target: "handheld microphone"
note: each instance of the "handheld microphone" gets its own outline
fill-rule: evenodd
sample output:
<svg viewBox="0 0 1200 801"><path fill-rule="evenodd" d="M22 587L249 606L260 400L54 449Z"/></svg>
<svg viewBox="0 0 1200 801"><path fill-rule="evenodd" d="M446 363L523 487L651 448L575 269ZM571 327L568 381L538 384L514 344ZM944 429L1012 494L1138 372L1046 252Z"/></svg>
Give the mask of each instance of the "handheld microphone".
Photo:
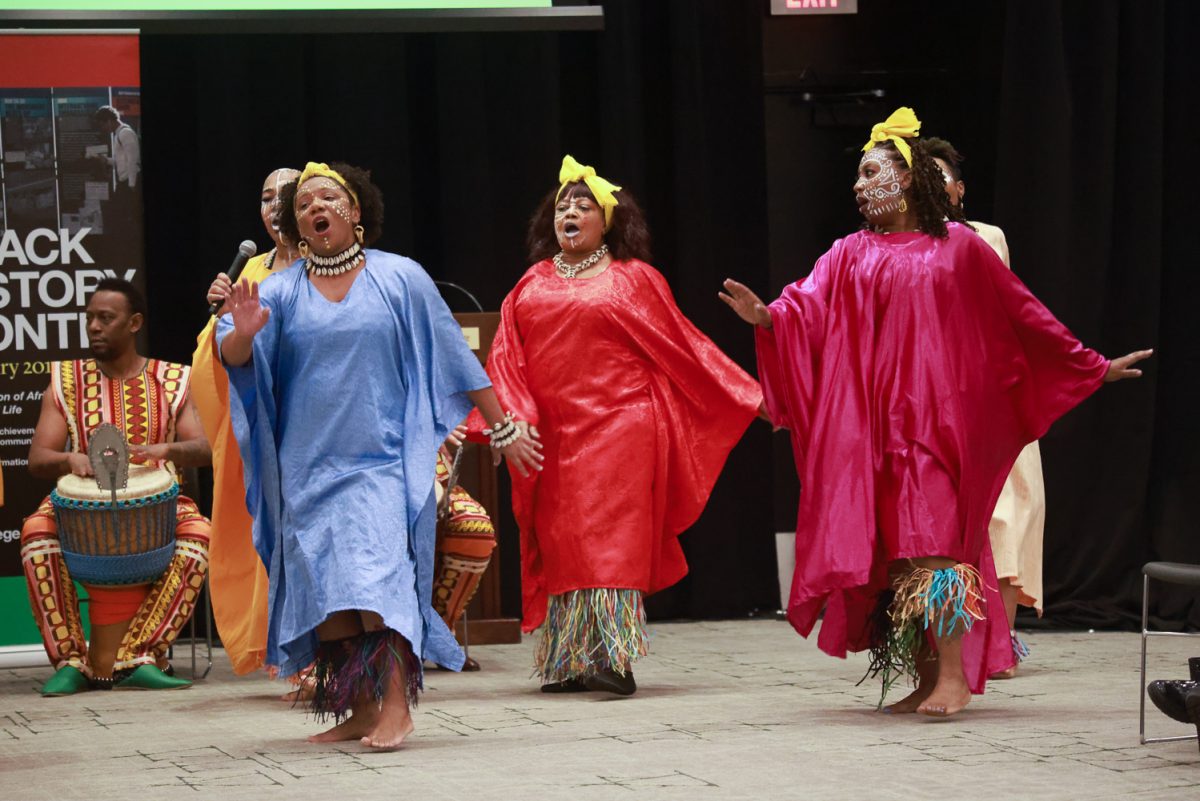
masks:
<svg viewBox="0 0 1200 801"><path fill-rule="evenodd" d="M236 283L245 265L257 252L257 247L252 240L244 240L238 247L238 252L235 256L230 267L227 272L231 285ZM210 315L215 315L224 303L224 298L210 304L208 311Z"/></svg>

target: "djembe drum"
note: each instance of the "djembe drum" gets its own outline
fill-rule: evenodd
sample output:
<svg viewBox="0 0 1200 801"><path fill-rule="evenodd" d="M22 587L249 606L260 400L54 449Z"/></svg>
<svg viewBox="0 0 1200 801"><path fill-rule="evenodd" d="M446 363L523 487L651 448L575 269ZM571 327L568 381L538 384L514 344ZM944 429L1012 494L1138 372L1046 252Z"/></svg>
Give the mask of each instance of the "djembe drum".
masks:
<svg viewBox="0 0 1200 801"><path fill-rule="evenodd" d="M438 524L435 549L435 569L432 604L435 611L453 631L475 594L496 545L495 530L486 510L457 484L462 448L452 457L445 446L439 449L435 478L435 491L438 508Z"/></svg>
<svg viewBox="0 0 1200 801"><path fill-rule="evenodd" d="M110 586L147 584L156 580L169 566L175 550L176 504L180 489L174 475L166 468L132 465L128 469L128 479L123 489L100 489L97 479L68 475L61 477L51 497L57 519L63 556L72 578L86 585Z"/></svg>

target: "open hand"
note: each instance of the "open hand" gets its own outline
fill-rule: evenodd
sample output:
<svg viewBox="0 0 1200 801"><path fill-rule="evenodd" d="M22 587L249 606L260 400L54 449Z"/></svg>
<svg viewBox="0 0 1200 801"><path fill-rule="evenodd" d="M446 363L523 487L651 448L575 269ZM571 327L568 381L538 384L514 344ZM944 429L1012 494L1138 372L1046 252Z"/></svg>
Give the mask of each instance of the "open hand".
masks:
<svg viewBox="0 0 1200 801"><path fill-rule="evenodd" d="M508 459L522 477L527 477L531 471L541 471L544 457L541 451L543 446L537 428L524 421L516 421L517 426L522 430L522 436L506 447L499 450L493 448L493 463L498 466L501 456Z"/></svg>
<svg viewBox="0 0 1200 801"><path fill-rule="evenodd" d="M1142 370L1131 368L1134 364L1150 357L1153 353L1152 349L1133 352L1111 360L1108 370L1104 378L1105 382L1113 382L1130 378L1137 378L1142 376Z"/></svg>
<svg viewBox="0 0 1200 801"><path fill-rule="evenodd" d="M723 292L718 293L719 297L746 322L766 328L772 328L771 316L762 300L746 286L732 279L726 279L723 285L727 293Z"/></svg>
<svg viewBox="0 0 1200 801"><path fill-rule="evenodd" d="M235 331L249 340L266 325L270 315L270 310L260 304L259 284L243 281L234 285L228 294L225 306L232 316Z"/></svg>

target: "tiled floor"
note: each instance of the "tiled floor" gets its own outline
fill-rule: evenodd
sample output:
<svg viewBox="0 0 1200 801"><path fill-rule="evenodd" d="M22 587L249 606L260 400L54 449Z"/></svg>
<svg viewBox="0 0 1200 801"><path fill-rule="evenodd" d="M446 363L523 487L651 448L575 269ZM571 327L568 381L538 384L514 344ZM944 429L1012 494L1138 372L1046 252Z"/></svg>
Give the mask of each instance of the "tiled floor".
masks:
<svg viewBox="0 0 1200 801"><path fill-rule="evenodd" d="M640 691L631 698L542 695L527 677L532 645L475 647L483 672L458 675L430 671L411 743L396 753L370 753L356 744L317 746L302 741L319 726L276 698L284 687L261 676L234 678L220 654L212 676L189 690L171 693L97 692L46 700L35 693L50 669L0 671L0 799L372 799L541 801L545 799L686 799L694 801L749 799L1200 799L1200 752L1195 741L1144 746L1137 745L1138 636L1131 634L1029 634L1034 653L1017 680L997 682L962 715L947 721L875 713L876 683L856 684L866 659L835 660L821 654L780 622L668 623L652 627L652 653L636 670ZM1153 641L1152 677L1183 676L1189 642ZM1151 709L1151 734L1190 733Z"/></svg>

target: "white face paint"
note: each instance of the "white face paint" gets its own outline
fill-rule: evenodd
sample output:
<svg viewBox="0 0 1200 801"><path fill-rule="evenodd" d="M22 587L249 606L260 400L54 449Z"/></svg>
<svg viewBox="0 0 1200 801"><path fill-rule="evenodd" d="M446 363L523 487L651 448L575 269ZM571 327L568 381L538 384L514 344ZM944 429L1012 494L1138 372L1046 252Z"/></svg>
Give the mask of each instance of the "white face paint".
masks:
<svg viewBox="0 0 1200 801"><path fill-rule="evenodd" d="M566 253L582 253L595 251L604 241L604 215L602 207L589 195L578 194L569 198L563 197L556 203L554 211L554 229L560 248Z"/></svg>
<svg viewBox="0 0 1200 801"><path fill-rule="evenodd" d="M873 148L865 154L860 162L858 173L859 177L854 186L854 190L859 199L860 211L871 220L897 212L904 193L901 183L901 175L888 151L881 148Z"/></svg>
<svg viewBox="0 0 1200 801"><path fill-rule="evenodd" d="M268 233L278 246L287 244L279 231L278 215L279 211L279 194L282 187L296 178L300 173L294 169L286 168L281 168L272 172L263 183L260 206L260 216Z"/></svg>
<svg viewBox="0 0 1200 801"><path fill-rule="evenodd" d="M962 201L962 197L965 191L965 186L962 181L954 178L952 174L948 163L936 156L934 160L941 172L944 180L945 189L953 206L961 206Z"/></svg>
<svg viewBox="0 0 1200 801"><path fill-rule="evenodd" d="M346 189L334 179L318 176L305 181L296 194L294 206L298 227L302 236L319 255L326 255L350 247L355 237L353 229L358 223L358 210L353 204Z"/></svg>

